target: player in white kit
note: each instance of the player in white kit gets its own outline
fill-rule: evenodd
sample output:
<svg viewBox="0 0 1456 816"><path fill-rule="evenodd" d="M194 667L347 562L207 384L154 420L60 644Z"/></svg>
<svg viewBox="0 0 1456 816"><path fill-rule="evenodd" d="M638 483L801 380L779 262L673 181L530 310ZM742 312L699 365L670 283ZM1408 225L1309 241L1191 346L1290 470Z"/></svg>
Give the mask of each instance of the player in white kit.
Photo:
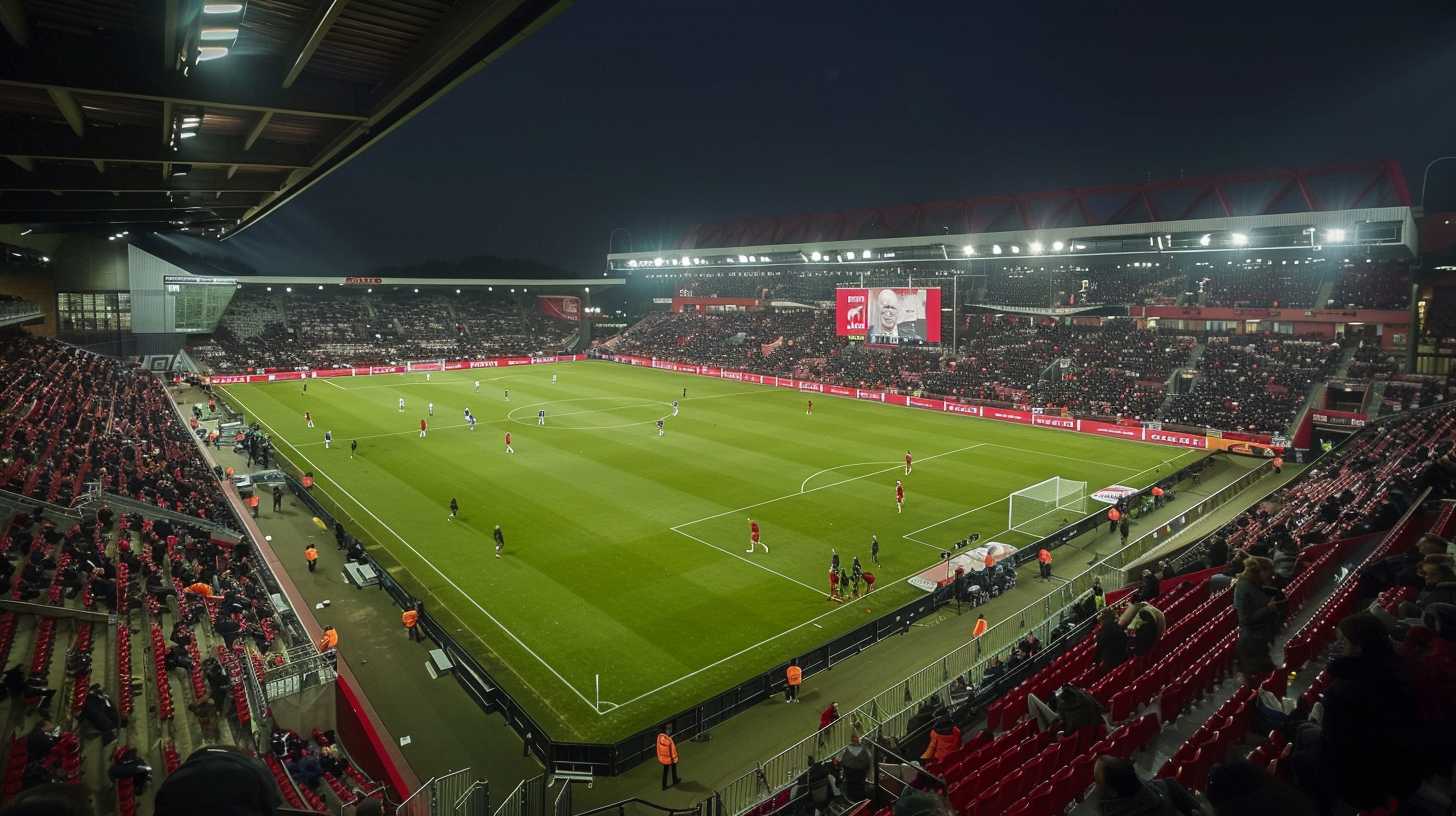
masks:
<svg viewBox="0 0 1456 816"><path fill-rule="evenodd" d="M398 411L403 412L405 409L405 398L401 396L398 400Z"/></svg>

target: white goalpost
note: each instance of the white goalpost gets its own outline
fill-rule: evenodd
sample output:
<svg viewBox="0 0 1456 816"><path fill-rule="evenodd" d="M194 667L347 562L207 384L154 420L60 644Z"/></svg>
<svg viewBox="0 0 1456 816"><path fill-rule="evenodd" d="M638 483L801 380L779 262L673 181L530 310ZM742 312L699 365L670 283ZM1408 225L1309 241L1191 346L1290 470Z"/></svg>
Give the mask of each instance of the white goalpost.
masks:
<svg viewBox="0 0 1456 816"><path fill-rule="evenodd" d="M1087 483L1058 477L1053 477L1010 494L1007 530L1024 532L1039 536L1048 534L1058 528L1063 518L1069 523L1087 514Z"/></svg>

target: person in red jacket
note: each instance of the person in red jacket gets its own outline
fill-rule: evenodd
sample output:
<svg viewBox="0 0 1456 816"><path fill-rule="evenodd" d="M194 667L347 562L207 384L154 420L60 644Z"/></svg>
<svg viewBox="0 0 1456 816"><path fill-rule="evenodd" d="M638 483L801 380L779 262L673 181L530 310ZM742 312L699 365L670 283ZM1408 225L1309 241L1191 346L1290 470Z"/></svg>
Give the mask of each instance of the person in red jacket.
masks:
<svg viewBox="0 0 1456 816"><path fill-rule="evenodd" d="M819 726L821 730L831 725L839 719L839 712L837 706L837 702L832 702L821 712Z"/></svg>
<svg viewBox="0 0 1456 816"><path fill-rule="evenodd" d="M961 729L951 721L948 715L942 715L937 720L932 728L926 750L920 759L931 762L938 762L948 757L960 747Z"/></svg>

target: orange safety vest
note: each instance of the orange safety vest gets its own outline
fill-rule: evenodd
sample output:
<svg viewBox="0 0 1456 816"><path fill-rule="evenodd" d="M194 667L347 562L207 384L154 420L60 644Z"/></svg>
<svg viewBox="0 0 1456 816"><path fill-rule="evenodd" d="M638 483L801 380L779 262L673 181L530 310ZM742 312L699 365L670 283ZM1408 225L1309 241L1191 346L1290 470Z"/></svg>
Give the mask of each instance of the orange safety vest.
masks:
<svg viewBox="0 0 1456 816"><path fill-rule="evenodd" d="M985 634L989 627L988 620L979 617L974 626L973 633L973 638L978 638Z"/></svg>
<svg viewBox="0 0 1456 816"><path fill-rule="evenodd" d="M802 671L801 667L795 665L788 667L786 673L788 686L797 686L801 684L802 680Z"/></svg>
<svg viewBox="0 0 1456 816"><path fill-rule="evenodd" d="M1050 552L1044 548L1039 550L1037 557L1039 562L1043 564L1052 564L1052 556Z"/></svg>
<svg viewBox="0 0 1456 816"><path fill-rule="evenodd" d="M670 735L664 732L659 734L656 741L656 750L659 763L663 765L669 765L676 764L679 758L675 742Z"/></svg>
<svg viewBox="0 0 1456 816"><path fill-rule="evenodd" d="M1277 469L1282 467L1284 463L1282 457L1276 456L1272 461L1273 467Z"/></svg>
<svg viewBox="0 0 1456 816"><path fill-rule="evenodd" d="M316 548L312 546L306 547L305 554L306 560L310 562L316 561L318 557L318 552Z"/></svg>
<svg viewBox="0 0 1456 816"><path fill-rule="evenodd" d="M337 630L328 630L324 632L319 644L320 651L325 651L336 648L339 640Z"/></svg>
<svg viewBox="0 0 1456 816"><path fill-rule="evenodd" d="M1120 520L1121 514L1117 508L1113 507L1108 512L1107 516L1110 522L1116 522Z"/></svg>
<svg viewBox="0 0 1456 816"><path fill-rule="evenodd" d="M187 587L187 591L191 593L201 595L204 597L211 597L213 593L212 587L208 584L204 582L197 582Z"/></svg>
<svg viewBox="0 0 1456 816"><path fill-rule="evenodd" d="M988 551L985 557L984 564L987 569L989 569L995 566L995 559L993 555Z"/></svg>
<svg viewBox="0 0 1456 816"><path fill-rule="evenodd" d="M1154 486L1150 492L1155 497L1160 497L1164 495L1164 490L1159 486Z"/></svg>
<svg viewBox="0 0 1456 816"><path fill-rule="evenodd" d="M235 471L233 467L229 466L225 468L225 474L228 479L231 479L234 475Z"/></svg>
<svg viewBox="0 0 1456 816"><path fill-rule="evenodd" d="M412 609L406 610L402 613L402 622L405 628L410 629L414 628L417 622L418 614L415 610Z"/></svg>
<svg viewBox="0 0 1456 816"><path fill-rule="evenodd" d="M256 508L259 506L260 500L258 495L254 494L248 498L248 506L251 508Z"/></svg>

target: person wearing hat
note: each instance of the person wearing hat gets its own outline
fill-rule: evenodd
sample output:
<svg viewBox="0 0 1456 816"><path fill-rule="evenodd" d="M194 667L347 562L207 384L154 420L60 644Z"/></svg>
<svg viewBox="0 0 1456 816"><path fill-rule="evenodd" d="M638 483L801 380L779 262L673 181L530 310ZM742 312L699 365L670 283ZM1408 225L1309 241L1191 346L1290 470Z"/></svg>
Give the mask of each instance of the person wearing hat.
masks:
<svg viewBox="0 0 1456 816"><path fill-rule="evenodd" d="M235 747L218 745L204 747L192 753L179 768L165 779L155 794L153 816L191 816L198 813L207 813L213 816L273 816L283 802L277 784L261 761L245 754Z"/></svg>

